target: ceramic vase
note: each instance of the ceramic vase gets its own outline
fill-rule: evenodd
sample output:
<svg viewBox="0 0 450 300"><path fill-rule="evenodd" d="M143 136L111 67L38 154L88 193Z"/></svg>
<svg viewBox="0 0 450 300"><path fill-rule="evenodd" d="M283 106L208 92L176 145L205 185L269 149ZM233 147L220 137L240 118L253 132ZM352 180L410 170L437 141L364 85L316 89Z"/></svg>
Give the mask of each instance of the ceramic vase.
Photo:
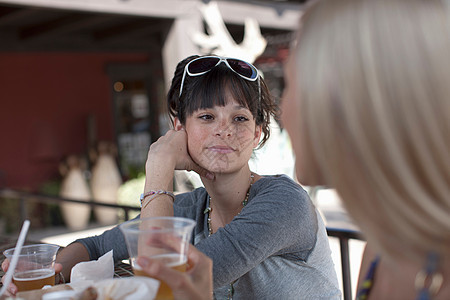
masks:
<svg viewBox="0 0 450 300"><path fill-rule="evenodd" d="M92 170L91 187L93 198L96 202L100 202L113 204L117 204L117 193L122 181L119 170L112 154L106 153L100 153ZM94 211L98 223L102 225L109 225L117 223L118 219L118 212L116 208L111 208L95 206Z"/></svg>
<svg viewBox="0 0 450 300"><path fill-rule="evenodd" d="M89 202L91 198L91 195L88 184L81 169L77 167L74 167L69 170L63 180L60 193L60 196L64 198L78 200ZM78 230L85 229L89 222L91 209L90 205L74 203L65 202L61 204L62 214L66 224L71 230Z"/></svg>

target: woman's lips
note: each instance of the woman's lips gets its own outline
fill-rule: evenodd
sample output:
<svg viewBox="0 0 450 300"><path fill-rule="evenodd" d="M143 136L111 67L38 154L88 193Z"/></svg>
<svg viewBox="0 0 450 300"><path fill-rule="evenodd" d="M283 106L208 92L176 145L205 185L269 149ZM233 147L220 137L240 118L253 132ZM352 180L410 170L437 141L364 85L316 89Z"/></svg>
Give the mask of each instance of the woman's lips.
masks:
<svg viewBox="0 0 450 300"><path fill-rule="evenodd" d="M213 152L222 153L226 154L227 153L231 153L235 151L234 149L228 146L212 146L207 148Z"/></svg>

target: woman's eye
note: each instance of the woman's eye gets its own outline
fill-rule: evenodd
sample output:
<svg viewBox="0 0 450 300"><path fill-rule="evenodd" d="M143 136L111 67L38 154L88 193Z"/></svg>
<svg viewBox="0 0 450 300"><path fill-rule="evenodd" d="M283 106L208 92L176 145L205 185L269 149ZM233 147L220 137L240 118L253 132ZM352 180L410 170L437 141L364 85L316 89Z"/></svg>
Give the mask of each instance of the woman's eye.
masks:
<svg viewBox="0 0 450 300"><path fill-rule="evenodd" d="M240 122L244 122L249 120L247 117L243 116L237 116L236 118L235 116L235 121Z"/></svg>
<svg viewBox="0 0 450 300"><path fill-rule="evenodd" d="M204 115L200 115L199 118L205 120L212 120L213 118L213 116L208 114L202 114Z"/></svg>

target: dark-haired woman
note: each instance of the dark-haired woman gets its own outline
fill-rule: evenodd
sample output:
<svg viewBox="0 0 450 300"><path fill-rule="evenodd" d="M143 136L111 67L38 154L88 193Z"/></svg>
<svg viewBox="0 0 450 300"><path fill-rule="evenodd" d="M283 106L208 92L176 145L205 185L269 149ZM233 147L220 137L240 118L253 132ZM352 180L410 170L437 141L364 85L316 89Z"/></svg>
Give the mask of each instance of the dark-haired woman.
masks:
<svg viewBox="0 0 450 300"><path fill-rule="evenodd" d="M263 80L254 66L242 60L212 56L191 56L178 64L168 96L168 108L173 121L173 129L169 131L150 147L146 164L146 182L142 200L141 217L158 216L179 216L193 219L197 222L191 242L202 252L212 259L214 296L219 299L340 299L340 293L325 228L320 216L303 189L287 176L261 176L251 171L248 162L254 149L263 144L269 136L269 119L277 114L277 108ZM113 248L115 260L128 258L123 236L117 227L100 236L76 241L75 245L84 250L85 259L95 259ZM174 170L193 170L201 175L204 187L174 197L171 192ZM68 264L66 249L59 258L60 263L70 266L73 262Z"/></svg>

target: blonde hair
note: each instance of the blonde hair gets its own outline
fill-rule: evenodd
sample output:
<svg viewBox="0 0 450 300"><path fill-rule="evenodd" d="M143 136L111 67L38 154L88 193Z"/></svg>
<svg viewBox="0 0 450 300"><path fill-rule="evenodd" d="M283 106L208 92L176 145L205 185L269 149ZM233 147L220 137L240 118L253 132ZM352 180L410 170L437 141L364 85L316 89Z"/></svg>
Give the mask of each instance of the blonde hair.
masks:
<svg viewBox="0 0 450 300"><path fill-rule="evenodd" d="M301 96L302 117L307 125L306 131L318 160L320 170L328 184L336 188L350 213L374 247L392 258L410 253L412 259L424 259L424 254L432 250L441 253L450 253L450 32L449 10L439 1L429 0L328 0L316 2L304 16L297 46L296 65ZM411 251L399 253L405 247Z"/></svg>

